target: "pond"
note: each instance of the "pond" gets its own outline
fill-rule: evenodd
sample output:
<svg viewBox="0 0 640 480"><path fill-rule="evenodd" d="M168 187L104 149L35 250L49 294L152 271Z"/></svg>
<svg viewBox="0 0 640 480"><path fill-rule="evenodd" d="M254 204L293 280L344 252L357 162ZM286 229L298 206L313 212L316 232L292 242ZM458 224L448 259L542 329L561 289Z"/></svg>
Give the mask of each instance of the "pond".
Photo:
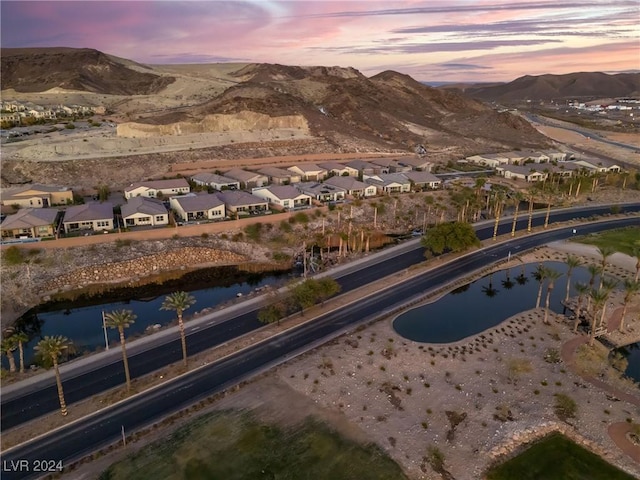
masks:
<svg viewBox="0 0 640 480"><path fill-rule="evenodd" d="M134 323L125 331L128 339L145 334L146 330L156 325L165 326L177 320L175 311L159 310L166 295L178 290L188 291L197 301L185 314L186 318L206 308L212 308L250 294L267 285L284 283L289 277L288 272L281 272L269 274L248 274L231 267L225 267L198 272L197 279L190 275L159 285L149 285L133 289L122 289L124 292L111 292L101 297L83 298L70 301L43 305L31 311L16 322L17 327L27 332L32 339L25 347L25 365L31 365L35 359L34 347L43 336L63 335L71 340L78 355L88 351L93 351L105 348L105 335L102 323L102 314L115 310L126 309L132 310L137 317ZM110 345L119 342L118 331L107 327L106 332ZM3 355L2 365L8 369L7 359ZM123 300L123 294L128 296Z"/></svg>
<svg viewBox="0 0 640 480"><path fill-rule="evenodd" d="M535 307L539 283L531 276L539 264L533 263L497 272L456 289L435 302L416 307L398 316L393 323L393 327L398 334L410 340L427 343L448 343L455 342L484 331L521 312ZM565 297L568 266L562 262L544 262L544 265L564 274L556 282L550 298L550 306L553 311L562 313L564 308L561 302ZM640 344L633 344L622 350L629 363L624 375L640 382ZM577 282L588 283L590 276L586 268L578 267L572 271L570 295L575 295L574 286ZM546 291L544 287L540 306L544 306ZM596 276L596 284L600 281Z"/></svg>

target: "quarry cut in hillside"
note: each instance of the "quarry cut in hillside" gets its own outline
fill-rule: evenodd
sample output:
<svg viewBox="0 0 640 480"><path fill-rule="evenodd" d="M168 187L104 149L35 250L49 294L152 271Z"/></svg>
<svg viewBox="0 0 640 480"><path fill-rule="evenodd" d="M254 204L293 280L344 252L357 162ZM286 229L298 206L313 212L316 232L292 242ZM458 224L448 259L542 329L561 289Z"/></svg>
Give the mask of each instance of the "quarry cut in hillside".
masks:
<svg viewBox="0 0 640 480"><path fill-rule="evenodd" d="M285 115L272 117L265 114L249 111L242 111L236 114L214 114L206 115L201 121L182 121L166 124L154 124L131 122L122 123L117 126L117 136L127 138L146 138L162 136L177 136L204 133L212 133L273 130L278 129L295 129L308 134L309 126L307 121L303 115Z"/></svg>

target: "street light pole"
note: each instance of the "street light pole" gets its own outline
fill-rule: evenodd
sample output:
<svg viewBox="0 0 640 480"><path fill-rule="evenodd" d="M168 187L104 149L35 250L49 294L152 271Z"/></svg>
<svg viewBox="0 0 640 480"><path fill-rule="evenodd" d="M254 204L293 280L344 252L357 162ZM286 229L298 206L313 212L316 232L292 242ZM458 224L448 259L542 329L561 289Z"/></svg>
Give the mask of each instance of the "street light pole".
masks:
<svg viewBox="0 0 640 480"><path fill-rule="evenodd" d="M105 349L108 350L109 350L109 345L107 332L106 325L105 314L103 309L102 311L102 323L104 335L105 343Z"/></svg>

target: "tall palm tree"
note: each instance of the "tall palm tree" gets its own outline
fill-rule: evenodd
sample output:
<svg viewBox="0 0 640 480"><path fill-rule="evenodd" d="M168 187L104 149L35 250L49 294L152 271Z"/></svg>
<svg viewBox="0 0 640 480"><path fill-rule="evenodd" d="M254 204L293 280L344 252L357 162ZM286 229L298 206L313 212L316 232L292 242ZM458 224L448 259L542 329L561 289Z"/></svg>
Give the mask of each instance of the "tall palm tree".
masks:
<svg viewBox="0 0 640 480"><path fill-rule="evenodd" d="M495 197L495 204L494 208L495 214L495 221L493 235L493 240L497 240L497 235L499 224L500 219L504 207L505 195L502 190L497 190Z"/></svg>
<svg viewBox="0 0 640 480"><path fill-rule="evenodd" d="M9 372L16 372L16 365L15 360L14 353L17 348L17 343L12 336L8 336L3 338L0 344L0 348L7 357L9 364Z"/></svg>
<svg viewBox="0 0 640 480"><path fill-rule="evenodd" d="M575 285L575 289L578 294L578 298L575 313L575 319L573 331L576 332L578 327L580 323L581 310L583 297L589 292L589 286L584 283L577 282Z"/></svg>
<svg viewBox="0 0 640 480"><path fill-rule="evenodd" d="M166 296L160 310L175 310L177 315L182 346L183 358L183 363L186 368L187 366L187 358L186 339L183 318L183 312L196 302L195 298L186 292L182 291L178 291Z"/></svg>
<svg viewBox="0 0 640 480"><path fill-rule="evenodd" d="M61 336L46 336L35 346L35 350L45 357L50 357L53 363L62 417L68 414L59 370L58 361L63 352L71 347L71 343L68 338Z"/></svg>
<svg viewBox="0 0 640 480"><path fill-rule="evenodd" d="M604 275L601 281L602 286L599 290L604 293L605 299L605 304L603 305L600 319L599 324L600 327L604 326L604 323L606 311L606 303L610 297L611 293L617 285L617 280L610 278L604 278Z"/></svg>
<svg viewBox="0 0 640 480"><path fill-rule="evenodd" d="M606 270L607 260L608 257L615 253L615 249L607 245L605 245L597 248L598 251L601 256L601 273L602 275L600 281L600 288L602 288L602 283L604 274Z"/></svg>
<svg viewBox="0 0 640 480"><path fill-rule="evenodd" d="M582 264L581 260L577 257L568 253L565 263L566 263L568 267L567 274L567 279L565 297L565 303L569 298L570 294L571 282L571 278L573 270Z"/></svg>
<svg viewBox="0 0 640 480"><path fill-rule="evenodd" d="M626 279L623 284L624 294L624 303L619 330L620 332L624 332L624 323L628 305L635 294L640 291L640 281L634 280Z"/></svg>
<svg viewBox="0 0 640 480"><path fill-rule="evenodd" d="M588 281L589 290L594 290L595 279L597 275L601 274L601 267L597 265L591 264L586 267L590 275L589 282ZM591 308L590 307L591 301L591 296L587 296L587 309Z"/></svg>
<svg viewBox="0 0 640 480"><path fill-rule="evenodd" d="M105 322L106 326L117 329L119 333L122 352L123 360L127 389L129 393L131 389L131 384L128 360L126 349L126 343L124 329L129 327L137 317L132 311L123 309L124 310L116 310L109 313L105 314Z"/></svg>
<svg viewBox="0 0 640 480"><path fill-rule="evenodd" d="M537 295L536 306L535 308L539 308L542 295L542 292L544 281L547 277L547 269L541 262L531 276L539 283L539 286Z"/></svg>
<svg viewBox="0 0 640 480"><path fill-rule="evenodd" d="M636 271L634 279L636 281L638 281L640 277L640 246L633 246L632 249L632 255L636 260Z"/></svg>
<svg viewBox="0 0 640 480"><path fill-rule="evenodd" d="M516 191L513 195L512 199L515 207L513 219L512 224L511 236L514 237L515 235L518 216L520 204L524 198L521 193Z"/></svg>
<svg viewBox="0 0 640 480"><path fill-rule="evenodd" d="M550 303L550 297L553 290L555 281L562 276L562 273L553 269L548 268L546 273L546 277L548 280L546 296L545 303L545 311L544 316L543 323L548 324L548 318Z"/></svg>
<svg viewBox="0 0 640 480"><path fill-rule="evenodd" d="M602 307L603 315L606 310L606 302L608 297L605 291L592 289L590 292L589 297L593 304L591 315L592 317L591 321L590 338L589 344L591 347L594 343L596 333L596 329L597 315Z"/></svg>
<svg viewBox="0 0 640 480"><path fill-rule="evenodd" d="M21 331L17 331L11 336L17 344L19 353L20 373L24 373L25 368L24 361L24 344L29 341L29 336L25 332Z"/></svg>

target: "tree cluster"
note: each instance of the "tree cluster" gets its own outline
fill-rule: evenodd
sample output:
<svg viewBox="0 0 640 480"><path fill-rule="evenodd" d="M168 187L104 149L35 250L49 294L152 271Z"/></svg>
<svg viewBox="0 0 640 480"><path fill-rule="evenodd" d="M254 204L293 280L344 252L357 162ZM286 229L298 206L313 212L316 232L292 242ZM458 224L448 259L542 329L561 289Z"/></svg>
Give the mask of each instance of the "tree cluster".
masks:
<svg viewBox="0 0 640 480"><path fill-rule="evenodd" d="M438 255L448 252L458 252L463 251L473 246L479 246L480 242L471 224L464 222L451 222L449 223L443 223L427 230L421 241L421 245L427 249L426 255L433 254Z"/></svg>

